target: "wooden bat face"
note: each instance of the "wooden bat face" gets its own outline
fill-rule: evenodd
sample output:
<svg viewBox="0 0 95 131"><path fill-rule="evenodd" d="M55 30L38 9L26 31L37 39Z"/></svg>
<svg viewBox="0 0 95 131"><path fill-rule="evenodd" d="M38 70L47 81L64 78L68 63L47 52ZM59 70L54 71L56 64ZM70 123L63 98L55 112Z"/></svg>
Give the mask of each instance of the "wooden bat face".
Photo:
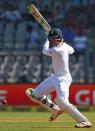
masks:
<svg viewBox="0 0 95 131"><path fill-rule="evenodd" d="M29 8L29 13L33 15L33 16L39 24L43 27L46 32L49 32L51 29L51 27L43 17L38 10L32 3L30 6L29 4L28 10Z"/></svg>

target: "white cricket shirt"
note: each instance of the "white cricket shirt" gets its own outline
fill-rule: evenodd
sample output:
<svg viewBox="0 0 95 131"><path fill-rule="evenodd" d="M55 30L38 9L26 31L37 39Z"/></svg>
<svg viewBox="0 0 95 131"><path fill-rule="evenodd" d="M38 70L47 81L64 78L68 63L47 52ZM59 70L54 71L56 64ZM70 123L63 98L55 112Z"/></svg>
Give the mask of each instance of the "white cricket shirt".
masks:
<svg viewBox="0 0 95 131"><path fill-rule="evenodd" d="M70 46L64 42L62 42L58 45L51 48L49 48L49 43L48 39L47 39L43 47L43 54L50 56L51 56L52 60L53 70L54 70L54 74L59 77L62 76L64 76L65 78L65 76L69 78L70 80L71 78L71 77L69 69L69 54L73 54L74 53L74 49Z"/></svg>

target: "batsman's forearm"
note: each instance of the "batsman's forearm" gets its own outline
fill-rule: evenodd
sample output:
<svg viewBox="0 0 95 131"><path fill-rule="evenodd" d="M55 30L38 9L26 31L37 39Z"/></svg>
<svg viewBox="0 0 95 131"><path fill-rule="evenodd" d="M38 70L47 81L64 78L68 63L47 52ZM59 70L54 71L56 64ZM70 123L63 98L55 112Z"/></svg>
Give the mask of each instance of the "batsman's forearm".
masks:
<svg viewBox="0 0 95 131"><path fill-rule="evenodd" d="M43 54L50 56L51 56L51 49L49 47L49 43L48 38L43 46L43 52L42 50Z"/></svg>

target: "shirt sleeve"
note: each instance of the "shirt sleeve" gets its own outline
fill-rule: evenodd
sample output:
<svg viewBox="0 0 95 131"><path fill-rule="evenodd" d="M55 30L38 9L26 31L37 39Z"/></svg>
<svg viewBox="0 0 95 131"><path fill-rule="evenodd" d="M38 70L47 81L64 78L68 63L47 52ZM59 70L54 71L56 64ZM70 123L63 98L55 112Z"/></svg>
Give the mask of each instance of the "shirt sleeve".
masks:
<svg viewBox="0 0 95 131"><path fill-rule="evenodd" d="M49 40L47 38L43 46L43 50L42 53L48 56L51 56L52 49L50 48L49 47Z"/></svg>
<svg viewBox="0 0 95 131"><path fill-rule="evenodd" d="M74 52L74 48L67 44L65 44L66 47L68 51L68 54L73 54Z"/></svg>

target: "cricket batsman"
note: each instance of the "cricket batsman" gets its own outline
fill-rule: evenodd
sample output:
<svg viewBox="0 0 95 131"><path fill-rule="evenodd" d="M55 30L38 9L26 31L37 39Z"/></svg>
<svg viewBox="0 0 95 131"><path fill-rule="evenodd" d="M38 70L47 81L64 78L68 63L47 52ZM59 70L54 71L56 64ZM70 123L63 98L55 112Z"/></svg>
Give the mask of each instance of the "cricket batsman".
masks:
<svg viewBox="0 0 95 131"><path fill-rule="evenodd" d="M53 74L46 79L38 85L36 89L28 88L26 91L27 96L33 101L38 103L47 109L52 112L52 114L49 119L49 121L52 121L56 119L59 115L63 113L64 110L66 112L78 123L74 126L78 128L91 127L92 125L85 116L80 113L76 107L69 102L69 90L72 80L72 78L69 69L69 55L74 53L74 49L64 41L62 33L60 29L56 28L52 28L49 33L45 43L43 46L43 54L44 54L51 57L52 58ZM52 102L52 100L47 97L48 96L46 95L55 90L57 95L57 96L54 101L56 102Z"/></svg>

